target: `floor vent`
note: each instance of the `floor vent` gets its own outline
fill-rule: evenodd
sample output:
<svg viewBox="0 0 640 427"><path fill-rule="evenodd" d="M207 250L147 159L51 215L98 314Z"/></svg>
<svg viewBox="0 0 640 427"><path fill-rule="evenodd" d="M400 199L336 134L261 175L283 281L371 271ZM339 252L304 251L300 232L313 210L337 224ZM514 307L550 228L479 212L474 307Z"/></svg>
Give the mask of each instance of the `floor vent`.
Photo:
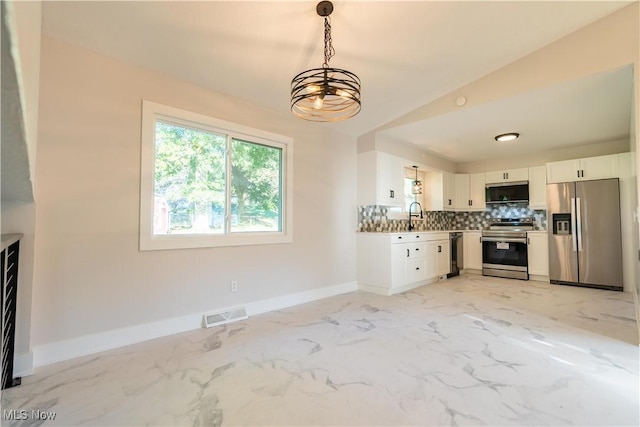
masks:
<svg viewBox="0 0 640 427"><path fill-rule="evenodd" d="M214 326L228 323L239 320L247 319L248 318L245 307L237 307L235 308L227 309L223 311L208 313L203 314L204 327L207 328Z"/></svg>

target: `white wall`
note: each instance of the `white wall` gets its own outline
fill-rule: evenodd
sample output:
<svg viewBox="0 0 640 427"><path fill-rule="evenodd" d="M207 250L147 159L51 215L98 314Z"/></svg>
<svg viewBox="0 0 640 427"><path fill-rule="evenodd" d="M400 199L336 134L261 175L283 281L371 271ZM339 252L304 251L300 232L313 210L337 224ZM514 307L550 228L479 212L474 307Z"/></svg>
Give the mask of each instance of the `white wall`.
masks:
<svg viewBox="0 0 640 427"><path fill-rule="evenodd" d="M36 221L38 229L35 256L32 334L36 365L65 357L65 355L47 356L53 349L61 350L65 343L92 342L92 337L109 336L109 332L271 298L356 282L355 240L356 218L348 212L356 212L356 141L317 124L279 115L246 102L45 37L42 43L42 64L37 176L39 183ZM184 250L138 252L141 99L149 100L284 135L294 137L294 243L288 244ZM239 291L232 294L229 288L231 280L238 280Z"/></svg>
<svg viewBox="0 0 640 427"><path fill-rule="evenodd" d="M11 15L10 25L15 37L15 51L18 61L18 78L21 89L21 93L25 125L25 131L30 164L30 174L33 183L35 159L38 128L40 57L42 6L42 1L9 1L9 8Z"/></svg>
<svg viewBox="0 0 640 427"><path fill-rule="evenodd" d="M633 290L636 310L636 320L638 324L639 343L640 341L640 223L640 207L639 203L640 199L640 179L638 176L638 165L640 165L640 140L638 136L640 133L640 120L638 116L640 112L638 105L640 101L640 64L636 64L634 71L634 90L631 114L630 135L631 167L631 175L636 178L636 187L635 198L633 199L634 215L633 229L634 243L632 258L634 258L636 282Z"/></svg>
<svg viewBox="0 0 640 427"><path fill-rule="evenodd" d="M32 186L35 191L35 163L38 127L40 58L42 7L41 1L22 2L12 1L4 4L7 9L7 23L11 36L20 101L24 123L24 137L26 145L28 174ZM32 370L32 356L30 342L32 289L35 227L35 203L17 202L3 198L1 212L2 218L1 225L2 233L21 233L25 236L20 241L20 264L18 274L18 284L14 375L19 376L29 374Z"/></svg>

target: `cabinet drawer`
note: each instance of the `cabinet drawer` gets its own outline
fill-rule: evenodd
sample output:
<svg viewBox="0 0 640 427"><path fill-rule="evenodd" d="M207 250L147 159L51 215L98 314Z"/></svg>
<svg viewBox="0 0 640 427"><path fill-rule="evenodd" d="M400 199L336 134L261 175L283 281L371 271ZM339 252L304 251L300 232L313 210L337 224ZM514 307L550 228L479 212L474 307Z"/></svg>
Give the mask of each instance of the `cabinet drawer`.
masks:
<svg viewBox="0 0 640 427"><path fill-rule="evenodd" d="M413 259L420 258L424 258L426 255L426 243L411 243L405 245L406 249L405 253L407 254L407 258Z"/></svg>
<svg viewBox="0 0 640 427"><path fill-rule="evenodd" d="M390 233L391 244L402 243L425 242L429 241L440 240L446 240L450 237L448 232L418 232L414 233Z"/></svg>
<svg viewBox="0 0 640 427"><path fill-rule="evenodd" d="M425 259L414 259L407 261L406 267L407 269L406 273L407 283L411 283L419 281L427 280L427 268Z"/></svg>
<svg viewBox="0 0 640 427"><path fill-rule="evenodd" d="M406 243L426 241L427 238L425 233L391 233L391 243Z"/></svg>

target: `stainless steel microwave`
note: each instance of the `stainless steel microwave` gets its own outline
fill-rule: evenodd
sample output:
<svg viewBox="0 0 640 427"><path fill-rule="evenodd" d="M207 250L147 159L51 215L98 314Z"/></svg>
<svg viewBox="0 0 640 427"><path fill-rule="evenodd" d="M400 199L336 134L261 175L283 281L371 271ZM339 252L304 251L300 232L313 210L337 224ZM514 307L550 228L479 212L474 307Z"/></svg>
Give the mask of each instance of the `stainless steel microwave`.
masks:
<svg viewBox="0 0 640 427"><path fill-rule="evenodd" d="M512 203L528 203L529 199L529 185L528 181L522 181L518 182L498 183L486 184L485 188L486 188L485 200L487 204Z"/></svg>

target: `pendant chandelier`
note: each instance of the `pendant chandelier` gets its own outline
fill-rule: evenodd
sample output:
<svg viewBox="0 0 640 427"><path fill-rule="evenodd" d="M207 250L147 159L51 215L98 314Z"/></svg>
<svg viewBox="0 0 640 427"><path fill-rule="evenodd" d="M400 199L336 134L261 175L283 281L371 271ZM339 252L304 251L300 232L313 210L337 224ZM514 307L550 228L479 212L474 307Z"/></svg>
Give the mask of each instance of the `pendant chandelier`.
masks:
<svg viewBox="0 0 640 427"><path fill-rule="evenodd" d="M321 1L316 8L318 15L324 18L324 62L321 68L316 68L305 71L295 76L291 83L291 110L294 115L306 120L318 122L335 122L348 119L359 113L361 109L360 92L360 79L354 73L341 69L329 67L329 62L335 51L332 45L330 20L329 16L333 10L333 4L329 1Z"/></svg>
<svg viewBox="0 0 640 427"><path fill-rule="evenodd" d="M413 182L412 190L412 194L417 195L423 194L422 193L422 182L418 180L418 166L413 165L414 170L415 168L415 179Z"/></svg>

